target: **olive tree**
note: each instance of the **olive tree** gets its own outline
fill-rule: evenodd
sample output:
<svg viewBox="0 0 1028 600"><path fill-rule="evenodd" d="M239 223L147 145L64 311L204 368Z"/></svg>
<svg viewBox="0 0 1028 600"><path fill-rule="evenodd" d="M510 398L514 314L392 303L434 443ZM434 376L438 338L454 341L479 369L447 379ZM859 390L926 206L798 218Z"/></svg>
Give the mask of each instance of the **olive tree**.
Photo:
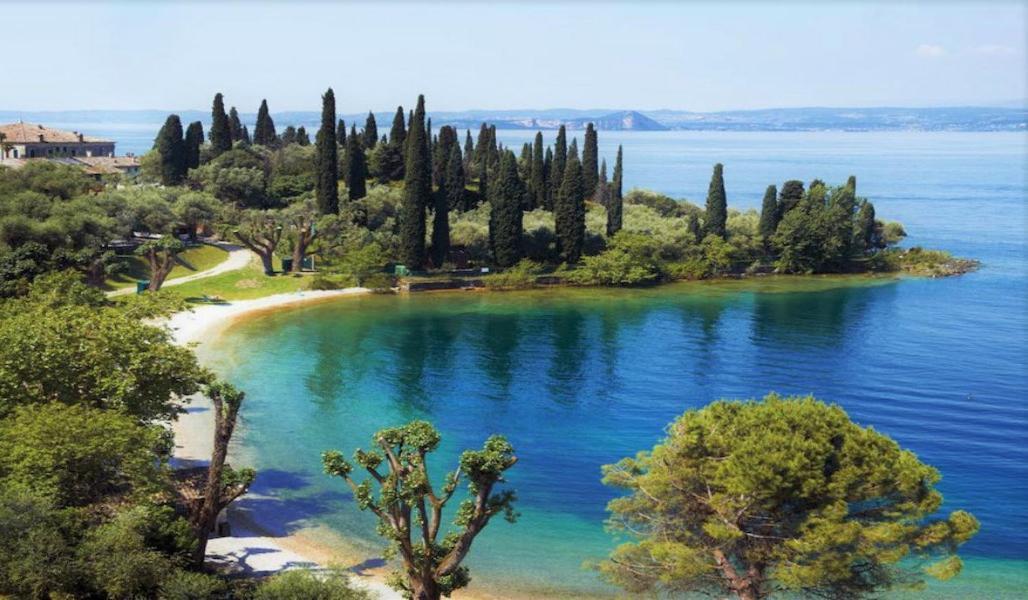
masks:
<svg viewBox="0 0 1028 600"><path fill-rule="evenodd" d="M391 585L415 600L435 600L467 585L470 580L467 567L461 565L477 535L485 528L493 516L501 514L511 523L518 517L513 507L516 496L512 490L495 491L496 486L504 481L503 474L517 462L513 447L501 436L491 436L480 450L467 450L460 456L458 468L445 476L442 487L437 490L430 481L426 461L427 455L438 447L441 435L429 422L414 421L404 426L380 430L374 437L375 450L356 450L353 462L371 476L359 483L354 478L354 466L337 451L324 452L322 457L326 473L343 478L350 487L360 508L371 511L379 518L379 532L391 542L388 557L399 555L403 567L392 574ZM467 480L468 497L462 501L456 512L454 523L458 528L439 539L445 505L454 497L462 478ZM372 491L377 485L378 495Z"/></svg>
<svg viewBox="0 0 1028 600"><path fill-rule="evenodd" d="M176 264L176 256L185 250L185 245L173 236L165 235L158 239L147 241L136 249L136 253L146 260L150 274L150 278L148 286L148 291L159 291L167 277Z"/></svg>
<svg viewBox="0 0 1028 600"><path fill-rule="evenodd" d="M606 579L629 590L670 595L695 592L753 600L779 593L835 598L862 598L902 584L920 584L923 573L944 580L960 572L956 548L976 534L980 524L971 514L958 510L945 517L934 516L943 501L935 486L941 475L887 436L853 423L841 408L812 398L781 398L773 394L758 402L718 401L702 409L689 411L672 423L666 439L648 451L604 467L604 482L630 493L609 503L610 527L635 539L617 547L598 568Z"/></svg>

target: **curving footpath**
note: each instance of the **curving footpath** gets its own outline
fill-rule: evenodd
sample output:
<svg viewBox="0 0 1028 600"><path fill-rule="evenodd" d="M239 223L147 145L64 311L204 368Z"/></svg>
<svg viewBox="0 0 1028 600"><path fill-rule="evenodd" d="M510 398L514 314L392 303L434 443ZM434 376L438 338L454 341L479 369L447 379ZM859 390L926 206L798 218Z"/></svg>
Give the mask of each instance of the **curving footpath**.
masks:
<svg viewBox="0 0 1028 600"><path fill-rule="evenodd" d="M214 243L210 244L228 251L228 258L212 268L185 276L166 280L161 288L178 285L201 279L244 268L249 264L253 256L252 252L244 247L225 243ZM133 286L122 288L108 292L107 297L113 297L132 294L136 292Z"/></svg>

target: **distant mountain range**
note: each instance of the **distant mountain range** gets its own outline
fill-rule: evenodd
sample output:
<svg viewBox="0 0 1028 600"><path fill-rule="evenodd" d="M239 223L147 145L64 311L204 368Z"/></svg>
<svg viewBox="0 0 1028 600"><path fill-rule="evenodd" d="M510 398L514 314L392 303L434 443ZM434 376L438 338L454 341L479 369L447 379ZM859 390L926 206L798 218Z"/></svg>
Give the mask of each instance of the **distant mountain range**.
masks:
<svg viewBox="0 0 1028 600"><path fill-rule="evenodd" d="M601 130L663 131L668 130L789 131L845 130L852 131L1028 131L1028 108L1023 107L871 108L792 108L705 112L673 110L553 109L443 111L430 113L434 129L446 124L476 132L483 121L502 129L555 129L562 124L571 129L583 129L591 121ZM0 111L0 124L20 120L44 123L58 128L61 123L105 123L114 126L162 123L169 111L153 110L111 111L86 110L76 111ZM272 114L278 126L302 125L312 132L319 124L319 113L314 111L288 111ZM206 122L210 117L208 111L187 110L178 112L184 121L200 120ZM376 115L379 132L388 132L394 111L379 111ZM367 113L339 115L348 122L362 127ZM253 124L255 113L240 113L244 122Z"/></svg>

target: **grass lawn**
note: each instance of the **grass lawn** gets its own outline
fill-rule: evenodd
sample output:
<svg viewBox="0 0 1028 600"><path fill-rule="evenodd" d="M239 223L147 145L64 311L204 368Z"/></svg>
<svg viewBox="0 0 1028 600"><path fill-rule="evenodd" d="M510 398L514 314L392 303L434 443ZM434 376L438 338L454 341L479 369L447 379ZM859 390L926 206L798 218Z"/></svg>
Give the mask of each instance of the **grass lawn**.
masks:
<svg viewBox="0 0 1028 600"><path fill-rule="evenodd" d="M162 293L179 295L189 301L194 299L199 302L204 295L212 297L216 296L228 301L253 299L278 294L295 292L309 288L311 277L278 274L270 277L264 274L259 261L255 259L245 268L220 274L212 277L203 278L177 286L165 288Z"/></svg>
<svg viewBox="0 0 1028 600"><path fill-rule="evenodd" d="M228 252L218 247L204 244L200 246L187 249L177 257L178 261L166 280L169 280L189 275L212 268L228 258ZM137 280L149 278L149 271L145 258L137 256L120 257L120 259L125 265L124 273L108 279L105 283L107 289L116 289L134 286Z"/></svg>

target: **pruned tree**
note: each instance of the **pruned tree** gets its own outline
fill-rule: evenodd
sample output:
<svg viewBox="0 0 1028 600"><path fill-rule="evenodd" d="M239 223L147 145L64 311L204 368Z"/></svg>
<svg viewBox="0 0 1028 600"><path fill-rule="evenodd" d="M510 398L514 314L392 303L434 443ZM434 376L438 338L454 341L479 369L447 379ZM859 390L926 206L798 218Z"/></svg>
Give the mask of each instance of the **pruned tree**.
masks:
<svg viewBox="0 0 1028 600"><path fill-rule="evenodd" d="M236 470L226 464L228 448L236 423L238 412L245 396L243 392L224 382L215 381L206 385L205 394L212 403L215 422L212 456L207 471L205 483L199 497L190 501L190 521L194 528L198 542L194 549L193 562L200 567L203 563L209 534L216 528L218 514L248 490L257 473L252 469L248 468Z"/></svg>
<svg viewBox="0 0 1028 600"><path fill-rule="evenodd" d="M172 236L166 235L156 240L151 240L143 244L136 249L136 254L142 256L147 262L150 274L148 291L159 291L175 264L177 255L185 249L184 243Z"/></svg>
<svg viewBox="0 0 1028 600"><path fill-rule="evenodd" d="M518 516L513 507L516 497L513 490L496 491L497 485L504 482L504 473L518 461L513 448L503 436L491 435L480 450L467 450L461 454L457 470L446 474L442 488L433 487L428 473L427 456L439 446L440 434L429 422L414 421L404 426L380 430L373 438L375 449L368 451L359 449L354 453L353 463L369 472L370 478L359 482L355 479L354 465L336 451L325 452L322 456L326 473L343 478L352 490L359 507L372 512L378 517L380 534L390 540L389 555L401 557L403 567L393 573L390 584L414 600L436 600L466 586L470 579L468 569L461 564L470 550L473 542L494 516L501 515L512 524ZM440 539L444 508L454 496L463 478L467 483L468 497L461 502L454 519L457 530L448 532Z"/></svg>
<svg viewBox="0 0 1028 600"><path fill-rule="evenodd" d="M265 274L274 275L273 257L283 234L283 227L276 211L266 210L251 210L244 213L239 222L239 226L231 231L232 235L245 246L260 257Z"/></svg>

